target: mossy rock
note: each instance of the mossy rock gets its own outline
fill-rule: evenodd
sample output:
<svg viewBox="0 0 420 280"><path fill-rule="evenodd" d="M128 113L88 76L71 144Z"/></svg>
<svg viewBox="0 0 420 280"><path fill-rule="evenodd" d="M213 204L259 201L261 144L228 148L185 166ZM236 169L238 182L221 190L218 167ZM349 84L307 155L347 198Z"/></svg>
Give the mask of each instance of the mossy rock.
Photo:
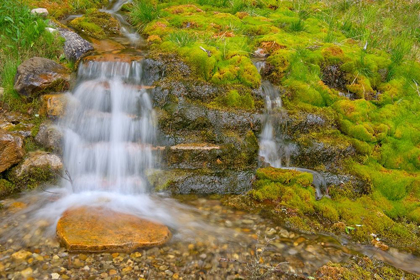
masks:
<svg viewBox="0 0 420 280"><path fill-rule="evenodd" d="M109 13L101 12L97 10L91 10L81 17L75 19L70 22L69 26L74 28L78 31L84 33L89 36L98 39L105 39L109 36L118 35L120 27L118 21L112 17Z"/></svg>

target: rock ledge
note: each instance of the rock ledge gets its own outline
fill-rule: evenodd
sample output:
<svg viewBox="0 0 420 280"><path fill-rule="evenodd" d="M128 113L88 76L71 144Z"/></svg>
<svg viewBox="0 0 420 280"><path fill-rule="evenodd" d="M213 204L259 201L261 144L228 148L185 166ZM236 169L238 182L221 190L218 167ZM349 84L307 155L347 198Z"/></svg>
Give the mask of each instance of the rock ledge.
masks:
<svg viewBox="0 0 420 280"><path fill-rule="evenodd" d="M69 252L130 252L139 248L157 246L162 245L171 239L171 233L167 227L161 224L153 222L131 215L117 212L107 209L99 207L81 207L79 208L67 210L59 220L57 226L57 235L61 244L67 248Z"/></svg>

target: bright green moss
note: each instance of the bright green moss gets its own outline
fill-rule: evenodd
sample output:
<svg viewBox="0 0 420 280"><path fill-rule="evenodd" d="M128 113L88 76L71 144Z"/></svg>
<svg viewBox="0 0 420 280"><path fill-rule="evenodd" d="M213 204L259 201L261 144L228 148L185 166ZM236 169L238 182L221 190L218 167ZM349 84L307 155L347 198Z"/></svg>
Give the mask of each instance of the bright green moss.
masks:
<svg viewBox="0 0 420 280"><path fill-rule="evenodd" d="M210 102L210 106L227 108L230 109L240 109L251 110L255 108L254 100L250 92L240 93L236 90L231 90L224 95L217 97L211 104Z"/></svg>
<svg viewBox="0 0 420 280"><path fill-rule="evenodd" d="M119 34L119 25L118 21L113 18L109 13L102 12L95 10L89 10L84 16L74 19L68 25L74 28L80 32L84 33L89 36L99 39L105 39L108 35L113 34Z"/></svg>

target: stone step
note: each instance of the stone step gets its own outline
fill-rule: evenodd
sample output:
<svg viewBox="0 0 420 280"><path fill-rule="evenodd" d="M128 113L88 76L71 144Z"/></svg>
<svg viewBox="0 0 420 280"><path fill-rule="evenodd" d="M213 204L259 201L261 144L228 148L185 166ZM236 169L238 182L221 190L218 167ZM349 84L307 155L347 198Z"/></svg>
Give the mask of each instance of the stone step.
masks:
<svg viewBox="0 0 420 280"><path fill-rule="evenodd" d="M67 210L58 221L56 231L59 241L70 252L131 252L140 248L163 245L170 240L172 235L168 227L162 224L144 219L128 214L116 212L112 210L101 207L81 207L79 208Z"/></svg>
<svg viewBox="0 0 420 280"><path fill-rule="evenodd" d="M241 194L251 189L252 183L255 176L254 170L220 170L198 169L194 170L188 169L159 169L161 170L154 169L146 171L146 175L151 185L158 191L167 191L173 194L203 194L207 195L212 194Z"/></svg>

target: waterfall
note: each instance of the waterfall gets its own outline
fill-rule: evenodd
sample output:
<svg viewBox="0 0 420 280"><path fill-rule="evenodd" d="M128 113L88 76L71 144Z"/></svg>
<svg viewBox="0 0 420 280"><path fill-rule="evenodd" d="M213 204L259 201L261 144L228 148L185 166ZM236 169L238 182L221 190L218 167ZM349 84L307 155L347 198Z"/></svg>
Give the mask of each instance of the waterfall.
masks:
<svg viewBox="0 0 420 280"><path fill-rule="evenodd" d="M155 118L151 100L147 92L140 87L141 67L141 62L99 62L91 61L80 64L78 72L78 81L62 124L65 132L63 156L66 168L72 179L63 183L75 192L92 191L109 191L127 194L142 193L146 192L147 181L144 176L144 171L154 166L152 148L155 138Z"/></svg>
<svg viewBox="0 0 420 280"><path fill-rule="evenodd" d="M321 189L326 187L325 177L316 171L304 168L290 166L290 158L292 154L297 152L297 146L292 142L287 140L284 131L282 131L286 124L287 114L285 110L282 110L282 103L279 90L268 81L263 81L262 86L262 90L265 100L265 111L262 132L260 136L259 148L259 157L266 163L275 168L291 169L303 172L307 172L313 174L313 184L316 190L316 198L319 199L323 197Z"/></svg>

